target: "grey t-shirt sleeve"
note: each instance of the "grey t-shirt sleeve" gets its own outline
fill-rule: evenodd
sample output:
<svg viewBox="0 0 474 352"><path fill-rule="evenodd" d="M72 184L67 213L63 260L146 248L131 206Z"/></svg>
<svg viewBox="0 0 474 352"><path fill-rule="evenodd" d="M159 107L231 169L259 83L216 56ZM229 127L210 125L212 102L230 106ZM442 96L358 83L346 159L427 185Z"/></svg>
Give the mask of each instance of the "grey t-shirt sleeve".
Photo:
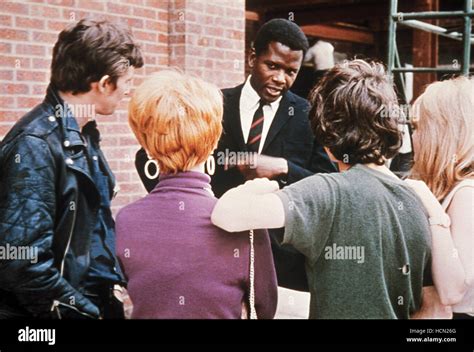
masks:
<svg viewBox="0 0 474 352"><path fill-rule="evenodd" d="M336 186L333 180L325 175L315 175L306 178L283 189L276 193L282 201L284 207L285 217L285 228L283 244L291 244L293 247L306 256L307 260L312 264L317 261L327 241L332 225L336 209Z"/></svg>

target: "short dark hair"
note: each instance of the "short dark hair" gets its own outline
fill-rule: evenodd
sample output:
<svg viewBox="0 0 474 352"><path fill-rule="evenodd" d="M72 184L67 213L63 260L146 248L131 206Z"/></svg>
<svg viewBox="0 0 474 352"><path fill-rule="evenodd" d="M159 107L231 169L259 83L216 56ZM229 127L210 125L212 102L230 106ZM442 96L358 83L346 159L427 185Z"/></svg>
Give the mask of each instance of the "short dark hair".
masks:
<svg viewBox="0 0 474 352"><path fill-rule="evenodd" d="M265 52L268 48L269 43L274 42L278 42L287 46L294 51L303 50L303 58L309 47L309 44L307 39L300 27L291 21L280 18L274 19L267 22L259 29L254 42L254 48L257 56Z"/></svg>
<svg viewBox="0 0 474 352"><path fill-rule="evenodd" d="M359 163L375 163L379 165L384 164L384 160L395 156L401 146L402 136L399 124L402 114L392 82L386 74L382 64L358 59L337 65L328 71L318 85L314 87L309 97L311 105L310 117L313 130L316 137L321 144L329 149L334 156L339 160L352 165Z"/></svg>
<svg viewBox="0 0 474 352"><path fill-rule="evenodd" d="M116 84L118 78L124 74L129 65L138 68L143 66L143 58L140 50L127 27L104 20L82 19L77 23L68 27L61 32L54 47L51 68L51 84L58 90L74 94L88 92L92 82L98 82L105 74L110 76L112 84Z"/></svg>

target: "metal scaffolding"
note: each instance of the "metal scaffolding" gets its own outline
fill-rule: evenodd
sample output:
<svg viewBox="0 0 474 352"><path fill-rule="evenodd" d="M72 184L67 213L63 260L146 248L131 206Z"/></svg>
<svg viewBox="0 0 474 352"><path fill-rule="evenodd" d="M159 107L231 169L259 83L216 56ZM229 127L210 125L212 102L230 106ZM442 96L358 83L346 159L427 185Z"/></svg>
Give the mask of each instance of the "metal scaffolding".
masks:
<svg viewBox="0 0 474 352"><path fill-rule="evenodd" d="M404 94L406 89L404 79L402 73L409 72L431 72L454 73L461 73L464 75L469 75L470 59L470 46L474 44L474 37L472 33L472 17L474 16L473 5L473 0L465 0L463 11L439 11L407 12L409 13L398 12L398 0L391 0L390 5L388 40L388 56L387 60L388 72L391 75L396 72L400 73L400 78L403 86ZM462 63L459 68L416 67L410 68L402 68L396 43L396 34L397 24L414 28L463 42L463 56ZM433 25L418 19L439 19L442 18L464 18L464 26L463 33L455 32L450 32L446 29L442 27Z"/></svg>

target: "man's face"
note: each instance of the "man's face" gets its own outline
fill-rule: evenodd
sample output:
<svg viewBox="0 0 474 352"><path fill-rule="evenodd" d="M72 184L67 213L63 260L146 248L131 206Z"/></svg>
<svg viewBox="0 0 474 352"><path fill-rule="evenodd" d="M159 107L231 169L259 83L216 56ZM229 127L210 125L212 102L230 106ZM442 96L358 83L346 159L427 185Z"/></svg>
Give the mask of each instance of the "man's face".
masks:
<svg viewBox="0 0 474 352"><path fill-rule="evenodd" d="M120 102L124 97L129 95L134 71L134 66L129 66L124 74L118 78L116 84L116 88L114 89L113 85L109 84L108 83L107 88L101 96L100 103L96 105L96 113L103 115L109 115L114 113L118 106Z"/></svg>
<svg viewBox="0 0 474 352"><path fill-rule="evenodd" d="M250 83L255 90L262 99L269 103L274 102L291 87L295 80L301 66L303 57L303 50L296 51L278 42L270 42L266 51L257 56L253 50L249 57L249 65L252 70Z"/></svg>

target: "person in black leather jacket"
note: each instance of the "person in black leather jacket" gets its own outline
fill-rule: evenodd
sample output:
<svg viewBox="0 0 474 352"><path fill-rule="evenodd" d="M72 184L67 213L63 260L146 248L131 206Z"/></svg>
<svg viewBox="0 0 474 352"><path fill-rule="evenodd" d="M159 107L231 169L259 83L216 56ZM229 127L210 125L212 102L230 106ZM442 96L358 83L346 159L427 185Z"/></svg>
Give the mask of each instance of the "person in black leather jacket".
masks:
<svg viewBox="0 0 474 352"><path fill-rule="evenodd" d="M0 257L0 317L79 318L123 318L123 308L113 295L113 286L126 284L115 254L115 240L114 223L110 209L110 202L114 194L115 179L99 146L100 136L94 118L96 114L111 115L123 97L128 94L134 68L143 66L143 58L128 29L105 21L84 19L62 31L54 47L51 69L51 80L45 100L17 122L0 144L0 248L11 250L30 249L21 253L36 253L34 258Z"/></svg>

